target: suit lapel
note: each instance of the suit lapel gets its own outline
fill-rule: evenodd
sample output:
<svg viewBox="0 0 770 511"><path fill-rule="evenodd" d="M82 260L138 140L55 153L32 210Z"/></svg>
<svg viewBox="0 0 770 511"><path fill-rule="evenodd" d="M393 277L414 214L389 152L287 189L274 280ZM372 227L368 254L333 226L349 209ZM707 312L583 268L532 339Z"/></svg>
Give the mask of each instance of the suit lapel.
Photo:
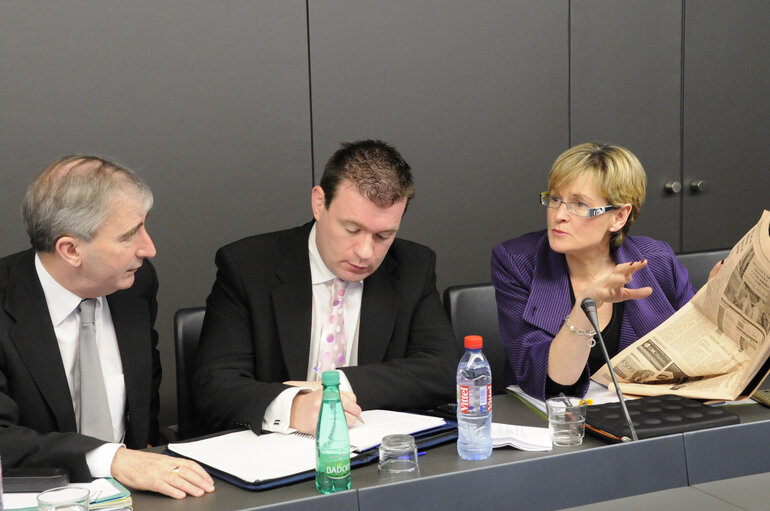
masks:
<svg viewBox="0 0 770 511"><path fill-rule="evenodd" d="M271 291L279 340L290 380L306 380L307 373L312 315L312 287L307 244L311 223L306 225L307 229L301 229L287 250L284 258L275 270L279 282Z"/></svg>
<svg viewBox="0 0 770 511"><path fill-rule="evenodd" d="M59 431L76 431L76 424L72 402L59 348L42 288L34 268L34 252L30 250L19 259L11 272L4 309L16 320L9 334L27 368L29 374L36 384L42 396L52 411Z"/></svg>
<svg viewBox="0 0 770 511"><path fill-rule="evenodd" d="M396 319L399 301L400 282L392 275L397 263L388 255L378 269L364 281L360 320L358 346L358 365L383 362L392 335Z"/></svg>
<svg viewBox="0 0 770 511"><path fill-rule="evenodd" d="M141 406L147 406L146 396L151 395L152 377L152 361L150 345L147 341L151 327L146 302L124 291L120 291L107 296L110 312L116 335L121 359L126 390L126 402L129 410L136 410Z"/></svg>
<svg viewBox="0 0 770 511"><path fill-rule="evenodd" d="M569 291L570 286L567 267L564 255L551 250L548 244L548 240L545 235L538 243L538 252L530 294L524 312L524 320L537 327L555 336L561 328L563 320L572 308Z"/></svg>
<svg viewBox="0 0 770 511"><path fill-rule="evenodd" d="M634 289L650 286L653 290L653 294L642 300L629 300L625 302L625 309L623 325L621 329L619 350L621 350L637 340L658 326L663 318L667 318L675 312L674 307L669 303L665 294L649 268L636 272L627 287ZM617 264L643 260L644 256L635 245L630 237L615 253L615 259Z"/></svg>

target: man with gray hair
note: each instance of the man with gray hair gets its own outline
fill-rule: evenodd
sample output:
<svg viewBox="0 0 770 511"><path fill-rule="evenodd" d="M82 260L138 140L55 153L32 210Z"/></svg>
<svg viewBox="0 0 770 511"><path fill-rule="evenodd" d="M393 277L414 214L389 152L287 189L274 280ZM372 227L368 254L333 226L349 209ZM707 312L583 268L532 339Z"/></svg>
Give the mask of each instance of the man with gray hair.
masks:
<svg viewBox="0 0 770 511"><path fill-rule="evenodd" d="M161 370L155 330L157 279L153 266L147 260L157 253L144 225L153 201L152 191L135 173L114 163L92 156L66 156L49 165L29 186L21 210L33 248L0 259L0 449L4 467L66 467L72 481L86 481L93 477L113 477L128 487L156 491L177 498L214 491L213 479L195 462L137 450L158 442L159 389Z"/></svg>

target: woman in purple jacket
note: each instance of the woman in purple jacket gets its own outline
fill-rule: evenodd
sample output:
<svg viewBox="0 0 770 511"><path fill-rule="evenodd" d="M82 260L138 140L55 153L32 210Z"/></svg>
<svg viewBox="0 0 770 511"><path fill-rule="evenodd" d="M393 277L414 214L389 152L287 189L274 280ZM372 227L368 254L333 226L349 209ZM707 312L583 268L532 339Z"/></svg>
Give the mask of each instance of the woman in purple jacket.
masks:
<svg viewBox="0 0 770 511"><path fill-rule="evenodd" d="M492 279L496 292L501 340L507 355L506 379L540 400L561 393L583 396L587 390L590 374L605 364L599 348L594 348L592 327L579 305L587 296L596 300L599 326L611 357L657 326L687 302L694 294L686 269L679 264L669 244L644 237L627 235L645 199L646 175L640 162L631 152L621 147L594 143L586 143L570 148L558 157L549 174L548 191L541 194L540 201L547 209L547 230L532 233L495 245L492 257Z"/></svg>

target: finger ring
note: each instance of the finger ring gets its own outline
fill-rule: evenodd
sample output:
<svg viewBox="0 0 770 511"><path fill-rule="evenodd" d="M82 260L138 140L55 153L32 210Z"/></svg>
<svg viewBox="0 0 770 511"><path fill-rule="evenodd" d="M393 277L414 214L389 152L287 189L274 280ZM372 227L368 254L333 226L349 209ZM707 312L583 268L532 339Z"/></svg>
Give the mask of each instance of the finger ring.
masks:
<svg viewBox="0 0 770 511"><path fill-rule="evenodd" d="M177 474L179 473L179 470L180 468L181 467L178 466L174 467L171 471L172 473Z"/></svg>

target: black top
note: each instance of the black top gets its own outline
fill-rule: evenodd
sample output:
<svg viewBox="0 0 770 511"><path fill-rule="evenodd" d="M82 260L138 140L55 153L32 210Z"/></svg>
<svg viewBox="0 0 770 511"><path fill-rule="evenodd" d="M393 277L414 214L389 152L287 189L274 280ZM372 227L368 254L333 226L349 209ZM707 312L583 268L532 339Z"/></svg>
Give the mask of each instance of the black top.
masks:
<svg viewBox="0 0 770 511"><path fill-rule="evenodd" d="M625 306L625 302L617 302L613 304L613 313L610 321L601 333L603 339L609 356L614 357L618 352L620 333ZM590 373L594 374L606 363L597 339L597 343L591 350L588 361Z"/></svg>

